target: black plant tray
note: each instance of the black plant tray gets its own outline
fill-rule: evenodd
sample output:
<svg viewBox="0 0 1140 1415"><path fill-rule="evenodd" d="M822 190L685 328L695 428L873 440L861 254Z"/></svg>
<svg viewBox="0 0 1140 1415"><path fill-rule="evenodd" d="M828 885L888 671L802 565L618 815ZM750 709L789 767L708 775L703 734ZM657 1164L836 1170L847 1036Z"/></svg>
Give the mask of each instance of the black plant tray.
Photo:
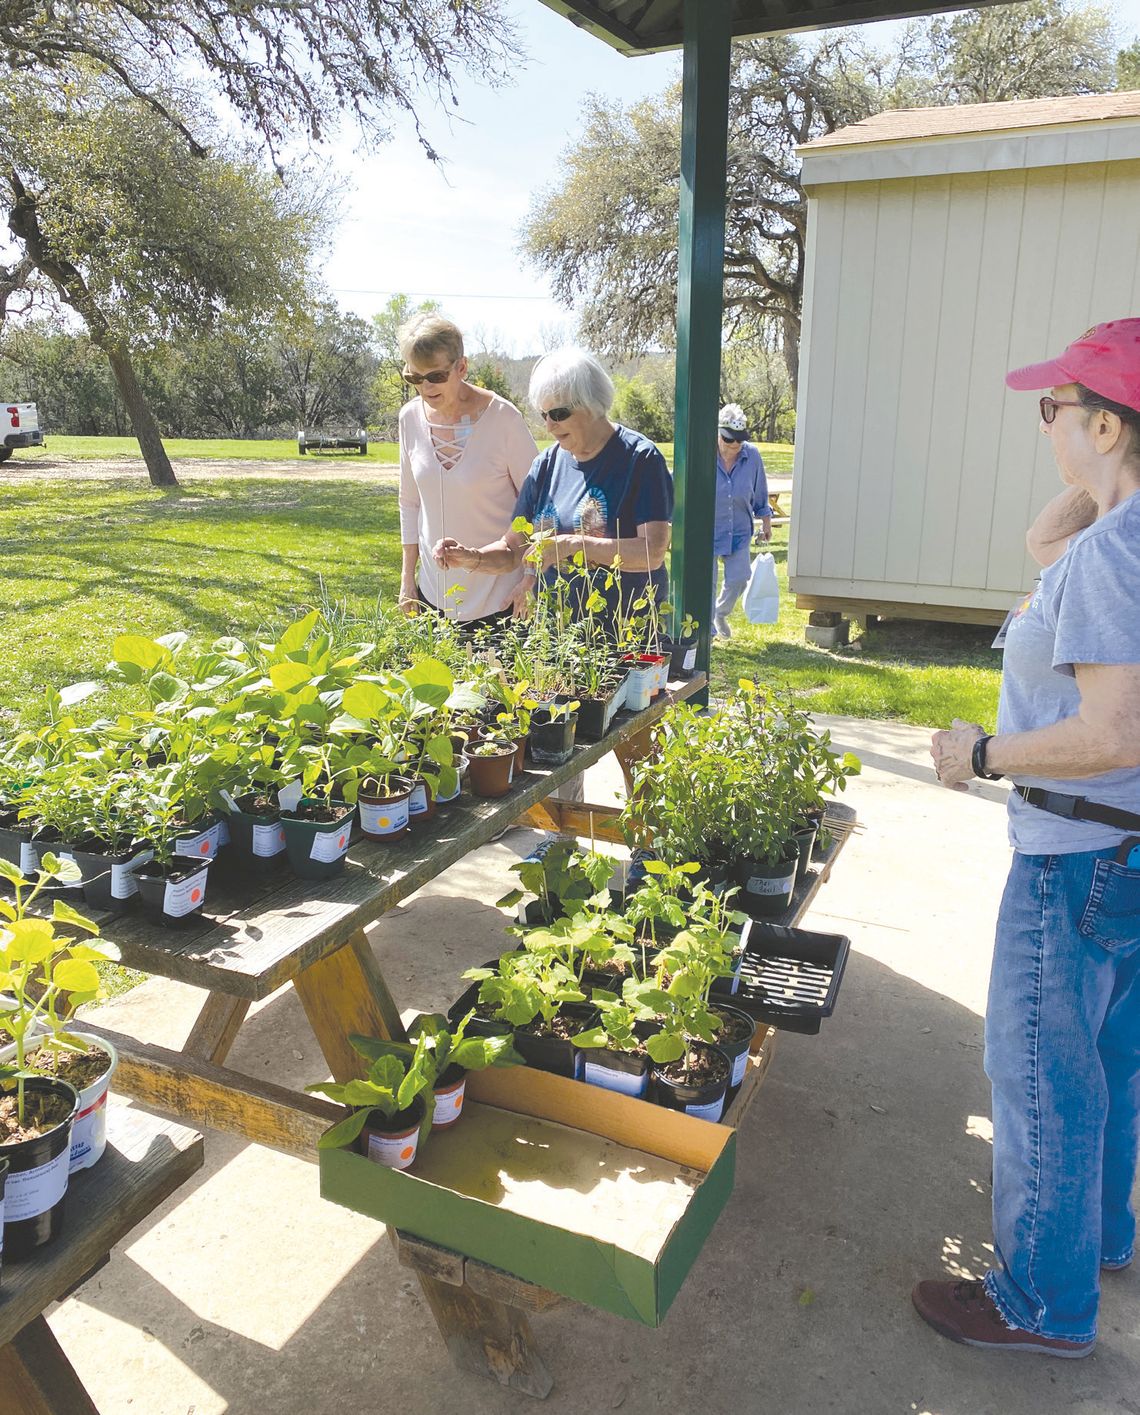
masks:
<svg viewBox="0 0 1140 1415"><path fill-rule="evenodd" d="M781 1029L807 1034L817 1034L822 1020L834 1011L850 948L850 940L846 936L792 928L753 920L740 972L740 986L730 1001L755 1019ZM713 991L727 991L726 980L718 980Z"/></svg>

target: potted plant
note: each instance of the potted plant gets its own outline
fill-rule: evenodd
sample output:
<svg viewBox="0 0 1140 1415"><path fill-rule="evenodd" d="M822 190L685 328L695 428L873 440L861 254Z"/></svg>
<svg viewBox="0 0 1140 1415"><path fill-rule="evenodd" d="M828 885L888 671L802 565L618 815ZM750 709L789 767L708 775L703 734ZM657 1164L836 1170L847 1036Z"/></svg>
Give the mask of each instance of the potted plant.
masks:
<svg viewBox="0 0 1140 1415"><path fill-rule="evenodd" d="M435 1070L427 1037L421 1037L406 1059L387 1048L370 1063L365 1077L341 1083L323 1082L306 1087L307 1091L320 1093L350 1109L347 1117L323 1133L317 1147L330 1150L355 1145L368 1159L394 1169L405 1170L414 1163L422 1131L430 1126L431 1086ZM360 1048L368 1039L352 1038L353 1045L363 1055L369 1055Z"/></svg>
<svg viewBox="0 0 1140 1415"><path fill-rule="evenodd" d="M649 1092L650 1056L646 1043L647 1034L643 1021L645 1009L636 1002L603 989L593 989L592 1001L599 1014L599 1022L573 1036L573 1044L584 1052L582 1078L586 1083L642 1099Z"/></svg>
<svg viewBox="0 0 1140 1415"><path fill-rule="evenodd" d="M613 873L614 863L608 856L580 850L574 840L556 839L543 848L542 856L523 858L509 867L519 878L522 888L510 891L495 903L498 908L513 909L522 904L527 893L536 897L519 910L519 923L530 926L552 923L561 913L576 914L605 886Z"/></svg>
<svg viewBox="0 0 1140 1415"><path fill-rule="evenodd" d="M326 738L314 743L293 741L285 754L300 766L300 779L280 794L282 826L286 836L286 849L291 867L300 878L314 880L330 879L343 871L350 842L352 822L356 807L335 794L338 767L343 766L345 743Z"/></svg>
<svg viewBox="0 0 1140 1415"><path fill-rule="evenodd" d="M492 732L468 748L468 778L473 794L484 797L499 797L508 794L515 776L519 743Z"/></svg>
<svg viewBox="0 0 1140 1415"><path fill-rule="evenodd" d="M542 766L557 767L568 761L573 754L579 701L556 699L534 707L531 713L527 749L533 763Z"/></svg>
<svg viewBox="0 0 1140 1415"><path fill-rule="evenodd" d="M77 1007L104 994L95 963L118 958L117 949L61 935L60 928L97 934L97 926L56 898L51 919L29 915L29 908L52 878L77 877L77 866L46 853L32 884L9 862L0 862L0 871L14 889L14 902L0 901L0 1026L13 1039L0 1055L0 1146L10 1164L6 1237L11 1257L48 1241L59 1232L68 1173L95 1163L105 1147L105 1098L117 1057L110 1045L67 1031L67 1023ZM82 1104L86 1113L79 1135L72 1128Z"/></svg>
<svg viewBox="0 0 1140 1415"><path fill-rule="evenodd" d="M575 1078L579 1074L580 1056L571 1043L574 1035L592 1023L595 1015L592 1009L580 1006L586 1001L575 972L562 955L560 947L543 948L533 932L526 939L535 946L504 955L496 968L467 969L463 977L480 983L478 1001L491 1006L491 1017L512 1026L516 1049L532 1067Z"/></svg>

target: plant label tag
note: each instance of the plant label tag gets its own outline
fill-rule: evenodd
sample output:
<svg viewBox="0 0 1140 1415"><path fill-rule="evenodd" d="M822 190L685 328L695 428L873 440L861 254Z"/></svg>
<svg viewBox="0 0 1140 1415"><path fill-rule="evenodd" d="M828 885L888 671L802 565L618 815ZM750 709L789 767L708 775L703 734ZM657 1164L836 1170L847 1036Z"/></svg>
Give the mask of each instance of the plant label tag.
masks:
<svg viewBox="0 0 1140 1415"><path fill-rule="evenodd" d="M685 1113L691 1116L719 1123L724 1107L724 1098L723 1094L714 1101L708 1103L685 1105Z"/></svg>
<svg viewBox="0 0 1140 1415"><path fill-rule="evenodd" d="M427 789L426 783L422 781L417 781L410 796L408 805L410 816L416 816L425 814L429 808Z"/></svg>
<svg viewBox="0 0 1140 1415"><path fill-rule="evenodd" d="M59 1155L42 1165L20 1172L8 1174L5 1193L5 1221L10 1224L37 1217L52 1208L64 1195L67 1185L70 1158L69 1149L65 1147Z"/></svg>
<svg viewBox="0 0 1140 1415"><path fill-rule="evenodd" d="M175 842L175 856L207 860L212 860L223 842L221 838L222 822L217 822L206 830L192 836L181 837Z"/></svg>
<svg viewBox="0 0 1140 1415"><path fill-rule="evenodd" d="M362 830L369 836L393 835L404 831L409 821L409 798L377 804L360 802L358 807Z"/></svg>
<svg viewBox="0 0 1140 1415"><path fill-rule="evenodd" d="M21 842L19 866L22 873L28 877L34 876L38 867L38 854L30 842Z"/></svg>
<svg viewBox="0 0 1140 1415"><path fill-rule="evenodd" d="M74 880L57 880L54 887L66 889L82 889L82 880L78 878ZM78 866L73 855L69 852L61 850L56 852L58 858L61 862L68 861L78 870Z"/></svg>
<svg viewBox="0 0 1140 1415"><path fill-rule="evenodd" d="M199 908L203 902L209 867L205 867L184 879L167 881L164 893L163 911L171 917L182 917Z"/></svg>
<svg viewBox="0 0 1140 1415"><path fill-rule="evenodd" d="M120 864L111 864L111 896L116 899L127 899L138 893L138 885L133 873L136 869L153 858L153 850L145 850L139 852L130 860Z"/></svg>
<svg viewBox="0 0 1140 1415"><path fill-rule="evenodd" d="M741 1084L744 1078L747 1067L749 1053L746 1049L734 1058L729 1086L737 1086Z"/></svg>
<svg viewBox="0 0 1140 1415"><path fill-rule="evenodd" d="M776 877L756 876L750 876L747 881L746 888L747 892L755 895L768 896L778 896L789 892L789 883L794 877L794 867L788 874Z"/></svg>
<svg viewBox="0 0 1140 1415"><path fill-rule="evenodd" d="M370 1132L368 1137L367 1158L372 1161L396 1169L407 1169L415 1159L418 1142L418 1133L414 1129L410 1134L399 1136L390 1136L374 1131Z"/></svg>
<svg viewBox="0 0 1140 1415"><path fill-rule="evenodd" d="M278 802L280 810L284 812L291 812L295 811L301 799L303 792L303 784L299 781L295 781L282 788L278 792Z"/></svg>
<svg viewBox="0 0 1140 1415"><path fill-rule="evenodd" d="M435 1092L435 1106L432 1119L432 1128L445 1128L459 1119L463 1104L465 1091L465 1078L448 1090Z"/></svg>
<svg viewBox="0 0 1140 1415"><path fill-rule="evenodd" d="M351 818L345 818L336 830L321 832L314 835L309 857L316 862L331 863L339 859L347 852L351 830Z"/></svg>
<svg viewBox="0 0 1140 1415"><path fill-rule="evenodd" d="M683 672L691 672L694 670L696 662L697 647L694 645L685 650L682 661Z"/></svg>
<svg viewBox="0 0 1140 1415"><path fill-rule="evenodd" d="M252 853L256 858L273 858L285 849L285 832L279 823L254 825L252 829Z"/></svg>
<svg viewBox="0 0 1140 1415"><path fill-rule="evenodd" d="M239 808L235 799L228 791L223 789L218 792L220 797L228 812L234 814L239 813Z"/></svg>

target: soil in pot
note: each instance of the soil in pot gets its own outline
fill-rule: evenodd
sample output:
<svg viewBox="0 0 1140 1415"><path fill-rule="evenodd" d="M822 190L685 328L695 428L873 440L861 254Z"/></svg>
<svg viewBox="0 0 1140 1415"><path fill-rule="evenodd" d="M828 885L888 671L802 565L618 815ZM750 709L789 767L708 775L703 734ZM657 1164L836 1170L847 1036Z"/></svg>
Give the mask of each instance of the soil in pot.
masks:
<svg viewBox="0 0 1140 1415"><path fill-rule="evenodd" d="M357 796L362 833L370 840L390 842L407 834L410 820L410 803L414 785L412 779L401 777L390 777L384 785L377 781L370 783L375 789L361 789Z"/></svg>
<svg viewBox="0 0 1140 1415"><path fill-rule="evenodd" d="M540 1017L525 1027L514 1029L514 1046L528 1064L537 1069L572 1078L581 1078L584 1052L573 1046L571 1038L579 1032L594 1024L597 1018L597 1010L585 1004L567 1004L555 1015L549 1029Z"/></svg>
<svg viewBox="0 0 1140 1415"><path fill-rule="evenodd" d="M106 1110L111 1080L118 1063L117 1053L110 1043L90 1038L79 1032L74 1032L77 1039L86 1043L86 1051L41 1047L26 1057L29 1069L71 1085L79 1093L79 1108L72 1126L69 1169L71 1174L93 1166L102 1156L106 1147Z"/></svg>
<svg viewBox="0 0 1140 1415"><path fill-rule="evenodd" d="M482 754L476 749L469 755L468 778L473 794L483 797L500 797L509 793L516 774L518 749L525 749L523 743L510 745L492 754Z"/></svg>
<svg viewBox="0 0 1140 1415"><path fill-rule="evenodd" d="M359 1151L368 1159L387 1167L402 1170L409 1168L415 1160L418 1144L420 1127L425 1115L425 1106L421 1097L416 1097L408 1108L387 1119L378 1112L374 1112L362 1131L358 1141Z"/></svg>
<svg viewBox="0 0 1140 1415"><path fill-rule="evenodd" d="M748 1014L732 1006L720 1005L713 1010L721 1024L716 1031L715 1047L724 1055L730 1066L729 1091L733 1096L746 1074L749 1052L756 1024Z"/></svg>
<svg viewBox="0 0 1140 1415"><path fill-rule="evenodd" d="M527 748L531 761L537 766L556 767L568 761L573 754L577 721L576 712L553 717L548 709L538 709L532 714Z"/></svg>
<svg viewBox="0 0 1140 1415"><path fill-rule="evenodd" d="M186 928L197 923L205 902L210 864L177 860L166 866L152 861L142 864L134 873L144 914L153 921L170 928Z"/></svg>
<svg viewBox="0 0 1140 1415"><path fill-rule="evenodd" d="M355 807L345 804L302 797L294 811L282 813L281 820L286 836L286 848L290 865L301 879L319 880L334 877L343 871L350 842Z"/></svg>
<svg viewBox="0 0 1140 1415"><path fill-rule="evenodd" d="M62 1228L64 1201L68 1181L71 1128L80 1102L76 1091L65 1083L48 1078L34 1077L25 1080L25 1121L19 1121L16 1081L0 1082L0 1152L10 1165L5 1190L4 1257L15 1261L57 1237Z"/></svg>
<svg viewBox="0 0 1140 1415"><path fill-rule="evenodd" d="M650 1062L647 1052L640 1049L635 1051L618 1051L605 1048L578 1048L582 1061L582 1078L586 1083L641 1099L649 1092Z"/></svg>
<svg viewBox="0 0 1140 1415"><path fill-rule="evenodd" d="M617 712L624 703L625 674L604 686L599 697L579 697L577 737L584 741L597 741L607 733Z"/></svg>
<svg viewBox="0 0 1140 1415"><path fill-rule="evenodd" d="M694 1043L691 1049L694 1055L693 1064L686 1076L685 1057L675 1062L653 1067L653 1088L656 1101L667 1108L682 1110L687 1114L712 1121L719 1121L723 1112L730 1071L729 1062L720 1051L703 1043Z"/></svg>
<svg viewBox="0 0 1140 1415"><path fill-rule="evenodd" d="M783 914L789 906L794 889L799 856L794 847L775 866L761 861L742 860L736 868L735 877L741 887L735 904L754 918L775 918Z"/></svg>
<svg viewBox="0 0 1140 1415"><path fill-rule="evenodd" d="M432 1121L432 1130L440 1130L448 1128L457 1122L461 1114L465 1095L466 1072L461 1066L448 1066L433 1088L435 1104Z"/></svg>

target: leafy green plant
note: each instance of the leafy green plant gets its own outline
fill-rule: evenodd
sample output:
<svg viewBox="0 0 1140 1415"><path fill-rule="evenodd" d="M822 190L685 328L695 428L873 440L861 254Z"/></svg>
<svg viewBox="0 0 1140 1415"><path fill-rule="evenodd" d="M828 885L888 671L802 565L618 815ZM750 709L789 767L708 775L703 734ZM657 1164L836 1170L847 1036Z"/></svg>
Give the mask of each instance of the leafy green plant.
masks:
<svg viewBox="0 0 1140 1415"><path fill-rule="evenodd" d="M583 853L572 840L556 840L540 859L528 858L518 861L509 868L518 875L522 888L511 891L497 901L496 907L512 909L529 893L542 901L545 918L552 922L558 912L572 914L580 911L608 882L613 872L614 862L610 857L593 852Z"/></svg>
<svg viewBox="0 0 1140 1415"><path fill-rule="evenodd" d="M105 995L96 963L118 960L118 950L111 944L97 945L60 934L59 926L97 936L99 927L59 899L54 901L52 918L31 916L28 910L51 881L75 882L80 874L75 864L45 851L34 881L29 884L18 868L0 858L0 876L14 889L14 901L0 899L0 1026L11 1036L16 1049L14 1066L0 1066L0 1076L17 1080L17 1107L21 1122L25 1114L25 1086L29 1073L26 1063L29 1042L58 1049L85 1050L85 1044L68 1035L66 1024L80 1005ZM42 1025L50 1033L46 1041L37 1034Z"/></svg>
<svg viewBox="0 0 1140 1415"><path fill-rule="evenodd" d="M598 1009L600 1016L599 1023L576 1034L572 1039L574 1045L583 1049L605 1049L619 1052L634 1053L646 1046L636 1029L638 1021L644 1020L645 1008L607 990L594 989L591 1000Z"/></svg>
<svg viewBox="0 0 1140 1415"><path fill-rule="evenodd" d="M425 1112L421 1132L429 1128L434 1105L431 1087L436 1072L430 1040L426 1035L420 1037L406 1058L387 1049L370 1061L365 1077L341 1083L324 1082L306 1086L307 1091L321 1094L352 1109L350 1114L323 1134L318 1141L318 1147L324 1149L341 1148L354 1143L372 1116L378 1114L388 1121L408 1109L419 1096L424 1098ZM369 1041L363 1038L351 1038L355 1049L368 1059L370 1053L357 1044Z"/></svg>
<svg viewBox="0 0 1140 1415"><path fill-rule="evenodd" d="M549 948L524 949L503 955L497 969L477 968L468 970L462 975L466 979L480 982L479 1002L491 1006L494 1019L505 1021L515 1028L526 1027L538 1021L536 1030L549 1033L555 1018L563 1004L586 1001L574 969L565 959L563 948L560 943Z"/></svg>

